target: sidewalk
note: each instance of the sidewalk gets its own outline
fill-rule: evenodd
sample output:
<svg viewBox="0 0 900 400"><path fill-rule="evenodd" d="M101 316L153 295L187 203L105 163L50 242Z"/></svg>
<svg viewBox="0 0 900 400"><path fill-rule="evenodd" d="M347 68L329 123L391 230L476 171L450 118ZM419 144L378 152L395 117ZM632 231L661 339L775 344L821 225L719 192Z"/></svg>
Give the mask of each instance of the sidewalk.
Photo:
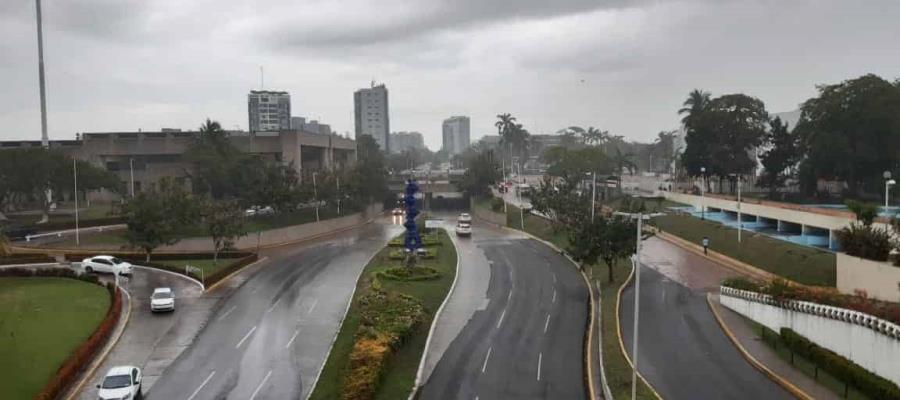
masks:
<svg viewBox="0 0 900 400"><path fill-rule="evenodd" d="M838 395L805 374L780 357L771 347L764 343L756 332L744 321L742 316L720 304L718 294L710 293L710 306L721 319L724 328L743 349L747 353L775 374L786 380L810 396L815 399L841 399Z"/></svg>

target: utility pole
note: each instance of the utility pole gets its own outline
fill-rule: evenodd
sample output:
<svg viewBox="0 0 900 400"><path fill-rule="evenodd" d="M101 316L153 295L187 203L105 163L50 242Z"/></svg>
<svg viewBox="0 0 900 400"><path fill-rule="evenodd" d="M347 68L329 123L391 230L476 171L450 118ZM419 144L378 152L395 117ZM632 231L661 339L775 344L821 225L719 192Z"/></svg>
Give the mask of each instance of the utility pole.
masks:
<svg viewBox="0 0 900 400"><path fill-rule="evenodd" d="M40 110L41 108L42 147L45 149L49 149L49 141L47 129L46 103L45 86L45 78L43 52L42 27L41 0L36 0L36 13L37 27L39 70Z"/></svg>
<svg viewBox="0 0 900 400"><path fill-rule="evenodd" d="M637 215L637 231L635 257L635 297L634 301L632 357L633 364L632 385L632 400L636 400L636 388L638 361L638 347L639 311L640 289L640 275L641 267L640 263L641 235L643 215L639 212Z"/></svg>
<svg viewBox="0 0 900 400"><path fill-rule="evenodd" d="M77 176L77 161L73 156L73 165L74 187L74 193L75 215L75 237L76 247L80 247L79 228L79 220L78 199Z"/></svg>
<svg viewBox="0 0 900 400"><path fill-rule="evenodd" d="M315 208L316 216L316 220L318 223L320 219L319 212L319 203L317 195L316 176L316 172L313 172L313 178L314 194Z"/></svg>
<svg viewBox="0 0 900 400"><path fill-rule="evenodd" d="M741 243L742 225L741 199L741 177L739 174L736 178L737 182L737 211L738 229L738 233L737 237L738 243Z"/></svg>
<svg viewBox="0 0 900 400"><path fill-rule="evenodd" d="M596 187L596 177L597 173L596 172L592 172L592 189L591 210L591 220L592 224L594 222L595 210Z"/></svg>
<svg viewBox="0 0 900 400"><path fill-rule="evenodd" d="M132 198L136 197L135 196L134 181L133 158L130 158L129 162L130 168L130 193Z"/></svg>

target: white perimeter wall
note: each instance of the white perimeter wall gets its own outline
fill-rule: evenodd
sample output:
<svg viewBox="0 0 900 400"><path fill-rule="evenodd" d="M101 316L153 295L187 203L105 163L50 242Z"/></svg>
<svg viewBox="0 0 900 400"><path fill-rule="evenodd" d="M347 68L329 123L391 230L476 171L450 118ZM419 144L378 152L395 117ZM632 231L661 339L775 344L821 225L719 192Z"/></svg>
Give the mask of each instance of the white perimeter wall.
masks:
<svg viewBox="0 0 900 400"><path fill-rule="evenodd" d="M792 308L805 309L811 312L783 308L755 300L768 298L759 294L722 287L720 301L722 305L777 332L783 327L789 328L820 346L828 349L879 375L900 385L900 327L885 321L870 317L870 323L881 327L880 331L869 326L844 321L839 318L849 319L866 315L856 312L812 303L795 301ZM833 318L826 315L834 315L838 318Z"/></svg>

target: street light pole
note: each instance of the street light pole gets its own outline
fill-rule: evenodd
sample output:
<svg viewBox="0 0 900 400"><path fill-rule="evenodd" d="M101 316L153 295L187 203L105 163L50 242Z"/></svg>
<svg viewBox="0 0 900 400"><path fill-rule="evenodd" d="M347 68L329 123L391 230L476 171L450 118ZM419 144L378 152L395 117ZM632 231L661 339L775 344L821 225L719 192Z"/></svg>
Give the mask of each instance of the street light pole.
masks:
<svg viewBox="0 0 900 400"><path fill-rule="evenodd" d="M591 220L592 224L594 222L595 210L596 187L596 177L597 173L596 172L592 172L592 188L591 209Z"/></svg>
<svg viewBox="0 0 900 400"><path fill-rule="evenodd" d="M319 204L317 196L316 176L316 172L313 172L312 177L313 177L314 195L315 208L316 216L316 220L318 223L320 219L319 214Z"/></svg>
<svg viewBox="0 0 900 400"><path fill-rule="evenodd" d="M897 183L894 179L890 179L885 182L885 212L886 212L889 206L889 194L890 186L891 186Z"/></svg>
<svg viewBox="0 0 900 400"><path fill-rule="evenodd" d="M705 221L705 174L706 170L705 166L700 168L701 174L701 219Z"/></svg>
<svg viewBox="0 0 900 400"><path fill-rule="evenodd" d="M739 174L736 179L738 188L737 189L737 212L738 232L737 239L738 243L741 243L742 225L741 199L741 178Z"/></svg>
<svg viewBox="0 0 900 400"><path fill-rule="evenodd" d="M634 262L635 274L635 297L634 301L632 357L633 361L632 388L632 400L636 399L636 388L638 361L638 340L639 318L640 282L640 273L641 267L640 262L641 234L643 215L639 212L637 215L637 227L636 246Z"/></svg>
<svg viewBox="0 0 900 400"><path fill-rule="evenodd" d="M76 247L80 247L79 228L79 220L78 199L77 176L77 160L73 157L73 165L74 187L74 193L75 215L75 237Z"/></svg>

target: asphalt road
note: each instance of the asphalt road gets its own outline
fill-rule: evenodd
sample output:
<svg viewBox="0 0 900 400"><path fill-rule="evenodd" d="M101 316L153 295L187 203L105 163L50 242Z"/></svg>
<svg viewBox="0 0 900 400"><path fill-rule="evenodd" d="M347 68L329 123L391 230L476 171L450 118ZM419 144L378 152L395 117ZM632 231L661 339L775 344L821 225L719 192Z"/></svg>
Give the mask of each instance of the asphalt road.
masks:
<svg viewBox="0 0 900 400"><path fill-rule="evenodd" d="M426 364L425 384L421 390L421 399L576 399L585 397L583 373L583 343L588 315L588 290L581 276L566 259L541 243L507 232L475 223L472 238L457 239L460 258L460 278L435 332L434 343L427 356L438 360L435 365Z"/></svg>
<svg viewBox="0 0 900 400"><path fill-rule="evenodd" d="M709 309L706 300L706 291L717 290L720 280L734 273L658 238L650 238L645 244L642 256L639 343L639 370L665 399L792 399L791 395L748 363L725 335ZM634 288L633 284L623 292L620 316L626 349L632 355Z"/></svg>
<svg viewBox="0 0 900 400"><path fill-rule="evenodd" d="M215 301L201 298L203 291L198 283L179 275L149 268L134 267L132 277L120 279L120 285L131 295L131 316L119 341L79 394L78 399L91 400L96 399L96 385L101 382L105 374L111 367L119 365L134 365L143 368L143 390L152 387L166 365L173 360L190 342L200 329ZM176 297L176 311L168 313L152 313L149 308L150 296L156 287L168 287L173 289ZM100 274L102 280L111 280L112 275Z"/></svg>
<svg viewBox="0 0 900 400"><path fill-rule="evenodd" d="M147 393L147 398L164 400L175 399L301 399L307 396L325 360L341 321L359 273L372 255L403 228L381 221L308 244L269 252L270 261L219 304L218 308L194 342L166 371Z"/></svg>

